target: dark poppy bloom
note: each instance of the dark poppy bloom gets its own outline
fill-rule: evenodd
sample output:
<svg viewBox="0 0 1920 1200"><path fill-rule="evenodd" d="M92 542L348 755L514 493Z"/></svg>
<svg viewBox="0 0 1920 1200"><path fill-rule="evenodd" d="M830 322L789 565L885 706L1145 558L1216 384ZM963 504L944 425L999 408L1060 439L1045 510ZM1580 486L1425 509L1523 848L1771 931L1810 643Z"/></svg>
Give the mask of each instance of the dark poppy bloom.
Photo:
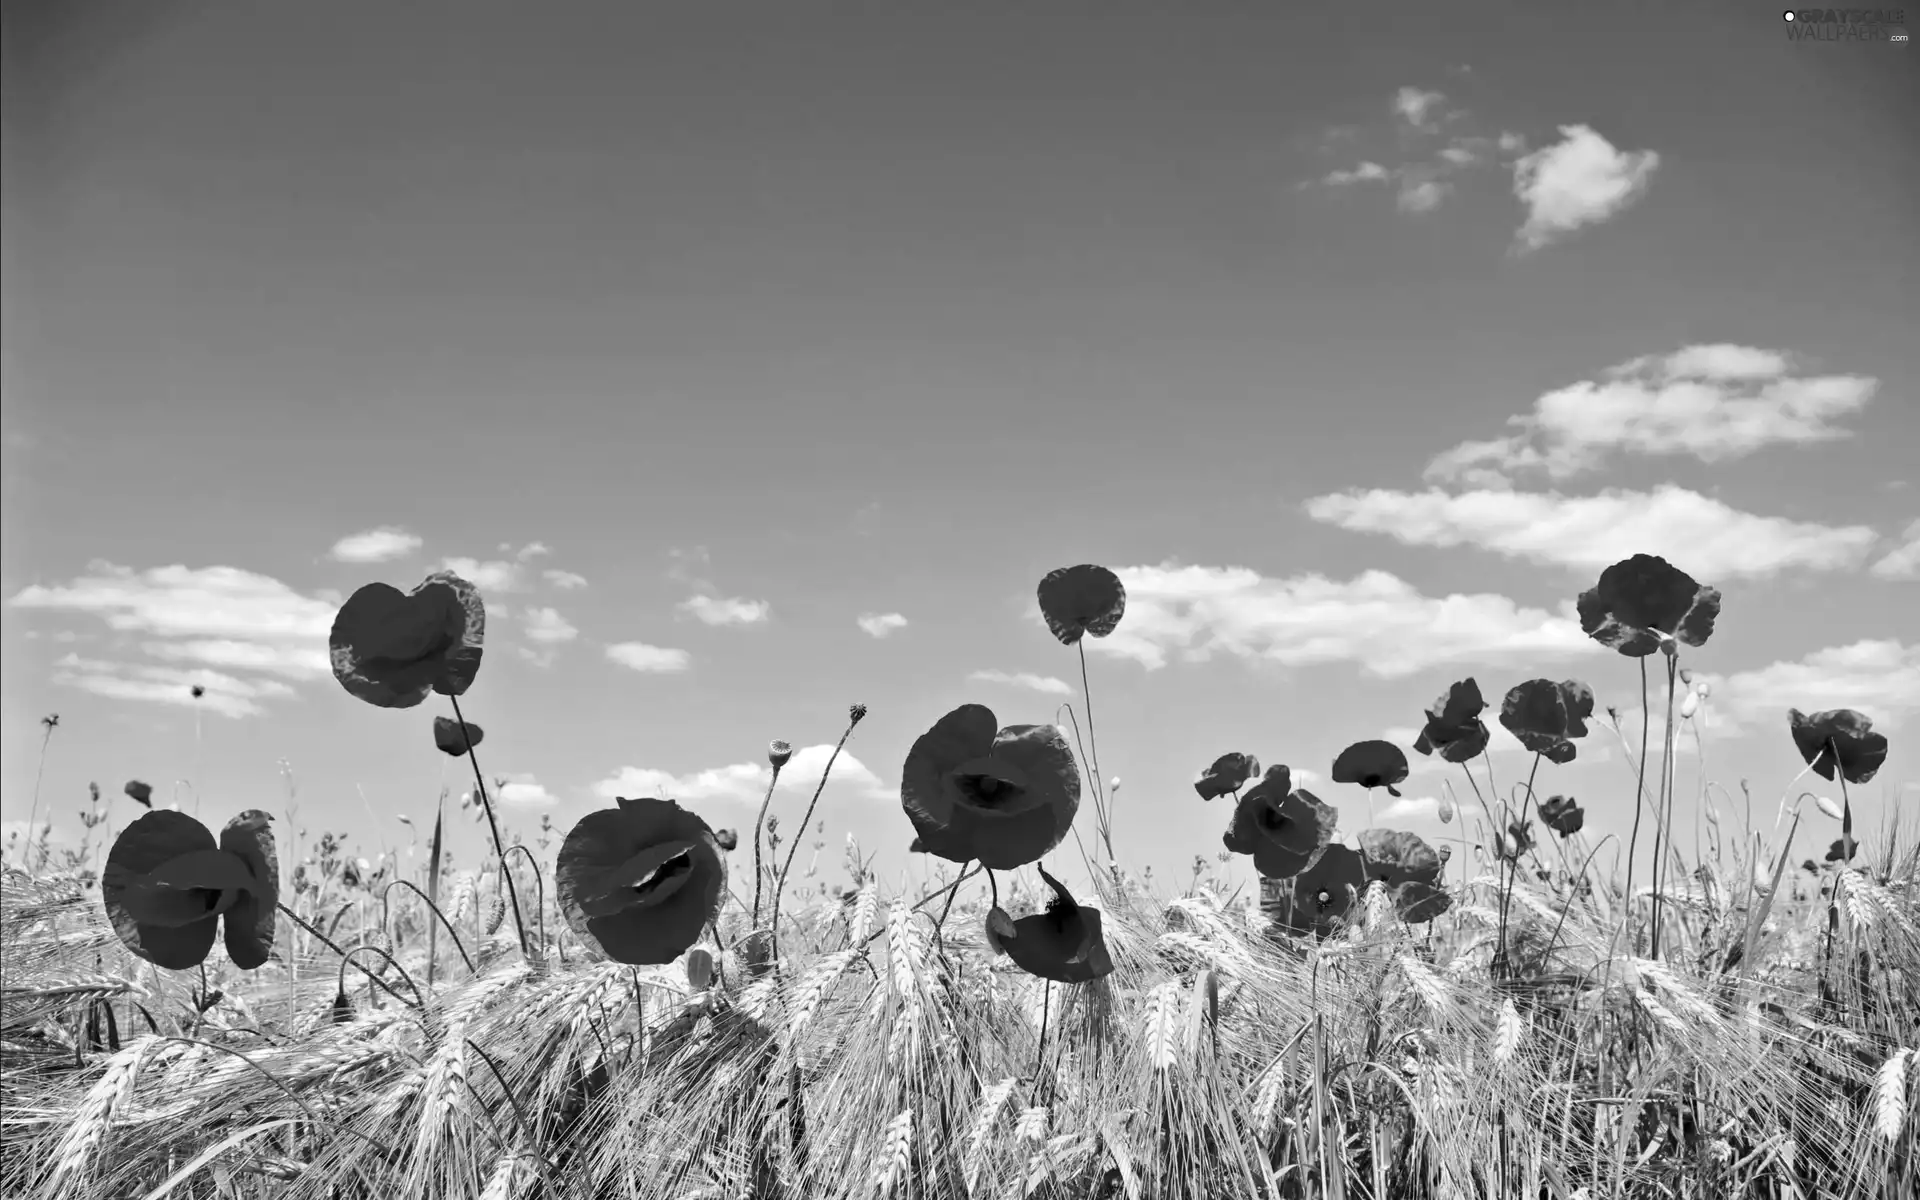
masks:
<svg viewBox="0 0 1920 1200"><path fill-rule="evenodd" d="M1353 783L1367 788L1384 787L1392 797L1402 795L1394 785L1404 781L1409 773L1408 759L1400 748L1385 740L1368 740L1355 743L1343 750L1333 763L1331 777L1335 783Z"/></svg>
<svg viewBox="0 0 1920 1200"><path fill-rule="evenodd" d="M1544 823L1560 835L1563 839L1579 831L1584 825L1584 812L1571 796L1553 795L1540 802L1539 813Z"/></svg>
<svg viewBox="0 0 1920 1200"><path fill-rule="evenodd" d="M1588 731L1585 722L1593 715L1594 697L1590 688L1582 682L1533 679L1514 686L1504 698L1500 721L1527 749L1543 755L1551 762L1562 764L1573 761L1577 750L1570 739L1584 737Z"/></svg>
<svg viewBox="0 0 1920 1200"><path fill-rule="evenodd" d="M1411 832L1369 828L1359 834L1360 852L1366 879L1383 885L1403 920L1411 922L1430 921L1445 912L1451 903L1451 896L1437 884L1446 859L1421 838Z"/></svg>
<svg viewBox="0 0 1920 1200"><path fill-rule="evenodd" d="M1336 844L1327 846L1314 864L1294 877L1291 887L1282 889L1267 911L1278 926L1294 934L1325 936L1339 920L1346 917L1368 883L1362 856L1349 847Z"/></svg>
<svg viewBox="0 0 1920 1200"><path fill-rule="evenodd" d="M1078 767L1058 727L1050 725L1018 725L999 730L994 712L982 705L965 704L948 713L915 741L902 770L901 803L917 832L917 849L961 864L975 859L992 870L1011 870L1037 861L1063 840L1077 813L1081 787Z"/></svg>
<svg viewBox="0 0 1920 1200"><path fill-rule="evenodd" d="M140 780L130 780L125 784L124 789L125 794L144 807L151 809L151 799L152 789L150 785Z"/></svg>
<svg viewBox="0 0 1920 1200"><path fill-rule="evenodd" d="M1042 878L1056 894L1044 911L1011 921L1011 934L1007 933L1007 913L995 907L986 919L989 944L1008 955L1020 968L1037 977L1061 983L1086 983L1110 974L1115 968L1103 940L1101 911L1078 905L1064 886L1039 867Z"/></svg>
<svg viewBox="0 0 1920 1200"><path fill-rule="evenodd" d="M1532 849L1535 845L1530 821L1517 820L1509 823L1504 833L1495 835L1496 852L1500 857L1517 862L1523 854Z"/></svg>
<svg viewBox="0 0 1920 1200"><path fill-rule="evenodd" d="M1426 710L1427 719L1414 747L1420 753L1430 755L1437 751L1446 762L1465 763L1480 754L1487 746L1490 733L1478 714L1487 708L1476 681L1469 678L1455 683Z"/></svg>
<svg viewBox="0 0 1920 1200"><path fill-rule="evenodd" d="M1844 835L1832 843L1825 857L1825 861L1832 863L1842 863L1851 861L1857 852L1858 844L1851 836Z"/></svg>
<svg viewBox="0 0 1920 1200"><path fill-rule="evenodd" d="M1577 607L1583 630L1592 638L1626 656L1643 657L1674 641L1700 647L1709 639L1722 602L1719 590L1701 585L1661 557L1639 554L1605 568L1596 586L1580 594Z"/></svg>
<svg viewBox="0 0 1920 1200"><path fill-rule="evenodd" d="M1826 710L1809 715L1790 708L1789 717L1792 737L1804 760L1824 779L1834 780L1836 766L1847 783L1863 784L1871 780L1884 762L1888 751L1888 740L1884 735L1872 732L1872 721L1859 712L1849 709Z"/></svg>
<svg viewBox="0 0 1920 1200"><path fill-rule="evenodd" d="M1240 794L1231 825L1222 841L1228 851L1252 856L1258 873L1281 879L1304 871L1325 850L1337 825L1337 811L1304 789L1290 791L1290 771L1284 764L1270 767L1262 781Z"/></svg>
<svg viewBox="0 0 1920 1200"><path fill-rule="evenodd" d="M1085 564L1050 571L1038 585L1038 601L1044 618L1054 636L1065 645L1075 645L1085 635L1104 638L1116 628L1125 611L1125 590L1116 575L1106 567Z"/></svg>
<svg viewBox="0 0 1920 1200"><path fill-rule="evenodd" d="M1260 773L1260 764L1254 756L1237 752L1232 752L1218 757L1194 784L1195 790L1203 800L1210 800L1222 795L1238 792L1250 779Z"/></svg>
<svg viewBox="0 0 1920 1200"><path fill-rule="evenodd" d="M169 809L144 813L117 837L102 874L102 899L116 934L132 953L167 970L185 970L203 963L222 927L229 956L237 967L250 971L266 963L274 940L278 886L277 861L267 813L248 809L226 825L217 844L211 832L195 818Z"/></svg>
<svg viewBox="0 0 1920 1200"><path fill-rule="evenodd" d="M445 571L430 575L409 594L384 583L366 584L349 597L336 617L329 637L333 674L351 694L371 704L391 708L415 707L432 692L456 697L464 693L476 677L484 643L484 604L472 583Z"/></svg>
<svg viewBox="0 0 1920 1200"><path fill-rule="evenodd" d="M471 747L477 747L484 739L484 730L479 726L469 722L464 724L464 735L462 731L463 722L444 717L435 716L433 724L433 737L438 749L450 756L457 757L466 755Z"/></svg>
<svg viewBox="0 0 1920 1200"><path fill-rule="evenodd" d="M632 965L668 964L694 944L716 912L725 887L726 869L717 841L705 821L668 799L616 797L616 807L589 813L573 826L558 853L555 873L560 909L573 932L610 959Z"/></svg>

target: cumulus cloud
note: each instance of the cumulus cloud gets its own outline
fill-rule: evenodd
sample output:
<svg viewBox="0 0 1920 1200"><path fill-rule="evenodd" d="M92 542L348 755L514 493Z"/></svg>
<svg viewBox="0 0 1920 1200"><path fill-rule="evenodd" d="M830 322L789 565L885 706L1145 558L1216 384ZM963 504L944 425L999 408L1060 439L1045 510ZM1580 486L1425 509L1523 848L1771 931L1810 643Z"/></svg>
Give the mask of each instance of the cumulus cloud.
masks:
<svg viewBox="0 0 1920 1200"><path fill-rule="evenodd" d="M1404 123L1417 128L1432 128L1431 116L1444 100L1443 93L1430 91L1411 86L1403 86L1396 92L1392 102L1392 110Z"/></svg>
<svg viewBox="0 0 1920 1200"><path fill-rule="evenodd" d="M520 563L500 560L482 561L471 558L453 557L442 560L441 568L452 572L471 583L482 592L518 591L524 589L525 583Z"/></svg>
<svg viewBox="0 0 1920 1200"><path fill-rule="evenodd" d="M530 561L532 558L552 553L550 548L540 541L533 541L522 547L516 554L516 558L522 562ZM505 545L501 548L504 552Z"/></svg>
<svg viewBox="0 0 1920 1200"><path fill-rule="evenodd" d="M601 798L662 796L684 802L694 802L730 799L757 802L764 797L772 772L764 758L680 775L661 769L623 766L612 776L593 785L593 791ZM843 749L834 761L825 794L858 796L875 799L896 798L873 771ZM775 792L813 794L835 749L831 743L798 748L781 771Z"/></svg>
<svg viewBox="0 0 1920 1200"><path fill-rule="evenodd" d="M259 700L294 694L281 680L306 681L331 674L326 645L337 606L322 598L302 595L275 578L231 567L191 568L178 564L141 571L95 560L86 573L63 585L25 587L8 602L15 609L81 614L100 619L114 632L144 634L139 649L168 666L65 658L54 681L115 698L177 704L195 703L188 690L196 683L208 690L199 703L210 711L237 717L260 713Z"/></svg>
<svg viewBox="0 0 1920 1200"><path fill-rule="evenodd" d="M1744 513L1719 501L1671 484L1646 492L1612 490L1586 497L1484 490L1453 494L1435 490L1414 493L1379 489L1357 490L1315 497L1305 507L1312 519L1352 531L1385 534L1405 544L1436 547L1477 546L1507 557L1575 568L1601 568L1639 552L1662 555L1705 581L1730 576L1767 576L1789 569L1834 570L1858 567L1878 537L1870 527L1826 525Z"/></svg>
<svg viewBox="0 0 1920 1200"><path fill-rule="evenodd" d="M1876 577L1888 580L1911 580L1920 579L1920 519L1909 524L1902 535L1903 544L1876 561L1871 568L1871 573Z"/></svg>
<svg viewBox="0 0 1920 1200"><path fill-rule="evenodd" d="M767 602L740 598L720 598L702 594L681 603L679 608L707 624L713 626L745 625L763 623L770 618L770 606Z"/></svg>
<svg viewBox="0 0 1920 1200"><path fill-rule="evenodd" d="M588 580L583 576L570 571L555 569L550 569L543 572L543 578L550 585L561 590L572 590L588 587Z"/></svg>
<svg viewBox="0 0 1920 1200"><path fill-rule="evenodd" d="M1563 139L1521 157L1514 164L1514 194L1527 206L1527 218L1516 235L1516 250L1525 252L1542 248L1583 227L1604 222L1628 208L1644 195L1661 160L1654 150L1622 152L1589 126L1577 124L1559 127Z"/></svg>
<svg viewBox="0 0 1920 1200"><path fill-rule="evenodd" d="M605 647L605 655L611 662L645 673L674 673L686 671L691 666L691 655L685 650L658 647L637 641L612 644Z"/></svg>
<svg viewBox="0 0 1920 1200"><path fill-rule="evenodd" d="M494 794L506 804L524 807L544 807L558 804L558 799L541 784L534 775L526 773L517 773L506 776L509 781Z"/></svg>
<svg viewBox="0 0 1920 1200"><path fill-rule="evenodd" d="M1165 566L1126 567L1116 572L1128 590L1128 617L1111 636L1087 642L1089 652L1133 660L1149 670L1162 669L1176 654L1185 662L1205 662L1217 653L1296 666L1340 662L1358 664L1364 673L1381 678L1401 677L1436 665L1589 654L1597 647L1568 616L1520 606L1504 596L1482 593L1427 597L1396 576L1375 570L1341 582L1314 573L1275 579L1243 567Z"/></svg>
<svg viewBox="0 0 1920 1200"><path fill-rule="evenodd" d="M1432 818L1437 818L1439 803L1436 797L1413 797L1409 796L1395 800L1378 810L1375 820L1382 822L1390 822Z"/></svg>
<svg viewBox="0 0 1920 1200"><path fill-rule="evenodd" d="M893 632L906 627L910 623L901 613L864 613L857 617L857 625L872 638L883 639Z"/></svg>
<svg viewBox="0 0 1920 1200"><path fill-rule="evenodd" d="M1791 376L1789 356L1781 352L1729 344L1689 345L1665 358L1641 357L1608 369L1598 381L1582 381L1540 396L1530 412L1508 418L1516 432L1501 438L1465 442L1435 457L1425 469L1428 480L1504 487L1515 473L1534 470L1560 480L1600 468L1609 453L1688 455L1708 464L1739 458L1770 446L1815 444L1850 436L1833 422L1866 407L1878 388L1877 379L1855 375Z"/></svg>
<svg viewBox="0 0 1920 1200"><path fill-rule="evenodd" d="M1712 714L1744 727L1774 728L1785 737L1789 707L1808 712L1837 708L1854 708L1872 718L1877 729L1892 730L1920 713L1920 647L1888 639L1858 641L1847 645L1822 649L1792 661L1777 661L1767 666L1720 676L1701 674L1699 678L1713 685L1708 702ZM1654 710L1657 720L1664 711L1664 697Z"/></svg>
<svg viewBox="0 0 1920 1200"><path fill-rule="evenodd" d="M526 637L537 642L552 644L570 641L577 637L579 630L552 607L534 607L522 611L523 631Z"/></svg>
<svg viewBox="0 0 1920 1200"><path fill-rule="evenodd" d="M967 678L971 681L1000 684L1052 695L1073 695L1074 689L1067 683L1057 678L1024 672L1014 673L998 670L979 670L971 673Z"/></svg>
<svg viewBox="0 0 1920 1200"><path fill-rule="evenodd" d="M330 552L331 557L337 561L355 563L370 563L388 561L411 554L423 545L423 539L396 527L385 526L344 537L335 543Z"/></svg>

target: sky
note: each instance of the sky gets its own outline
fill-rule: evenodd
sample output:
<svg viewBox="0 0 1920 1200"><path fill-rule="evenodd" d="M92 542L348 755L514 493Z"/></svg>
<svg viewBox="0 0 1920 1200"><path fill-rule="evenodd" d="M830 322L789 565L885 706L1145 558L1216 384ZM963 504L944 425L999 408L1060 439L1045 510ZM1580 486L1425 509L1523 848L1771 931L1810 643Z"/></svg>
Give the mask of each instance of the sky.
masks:
<svg viewBox="0 0 1920 1200"><path fill-rule="evenodd" d="M835 874L849 833L890 879L925 880L926 856L909 854L899 772L915 737L962 703L989 705L1003 725L1086 719L1077 652L1047 632L1034 588L1049 569L1106 565L1128 588L1116 632L1085 644L1099 763L1116 777L1115 850L1182 884L1231 817L1227 799L1204 803L1196 774L1220 753L1287 764L1338 811L1346 838L1375 822L1452 843L1475 833L1436 815L1460 770L1410 752L1415 770L1396 801L1324 780L1346 744L1370 737L1410 744L1450 682L1476 677L1494 709L1478 780L1510 791L1531 757L1492 718L1512 685L1533 677L1585 680L1636 740L1640 675L1580 631L1572 602L1611 561L1655 552L1723 592L1713 638L1681 659L1712 690L1673 764L1690 852L1698 792L1735 821L1742 780L1763 830L1782 797L1825 782L1796 780L1785 710L1856 707L1891 739L1886 765L1855 790L1865 843L1893 807L1920 814L1920 445L1913 196L1920 192L1920 61L1888 40L1791 41L1779 9L1754 2L1286 4L20 3L5 6L1 809L17 833L37 791L58 842L78 843L89 782L110 801L114 828L138 813L121 784L136 777L215 826L259 806L373 855L421 832L463 768L431 745L445 699L397 712L358 702L329 676L327 632L340 602L376 580L407 588L450 566L481 587L487 648L465 716L483 727L482 771L508 780L501 819L530 841L617 796L669 794L717 826L749 830L767 780L765 743L797 746L773 811L791 831L855 702L868 705L819 802L820 869ZM1626 837L1634 784L1619 741L1599 724L1569 767L1542 767L1534 785L1587 807L1589 830ZM1836 824L1809 805L1793 858L1821 855ZM484 835L448 800L455 856L476 863Z"/></svg>

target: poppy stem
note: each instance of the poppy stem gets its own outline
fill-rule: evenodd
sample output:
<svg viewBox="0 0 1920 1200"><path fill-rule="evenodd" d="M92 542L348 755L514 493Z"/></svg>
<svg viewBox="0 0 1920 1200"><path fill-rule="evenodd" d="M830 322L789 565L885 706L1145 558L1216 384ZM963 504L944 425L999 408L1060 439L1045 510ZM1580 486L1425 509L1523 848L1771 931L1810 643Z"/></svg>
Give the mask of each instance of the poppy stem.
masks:
<svg viewBox="0 0 1920 1200"><path fill-rule="evenodd" d="M1083 703L1088 715L1088 737L1095 796L1100 818L1100 832L1109 863L1114 861L1111 839L1111 809L1107 802L1104 789L1104 778L1098 761L1097 744L1085 652L1085 642L1083 637L1075 643L1078 650L1083 686ZM1117 883L1117 866L1114 871Z"/></svg>
<svg viewBox="0 0 1920 1200"><path fill-rule="evenodd" d="M1664 885L1668 877L1666 855L1671 853L1670 839L1667 835L1671 817L1674 732L1674 696L1677 668L1677 655L1667 654L1667 709L1663 734L1663 759L1659 793L1656 798L1655 809L1658 818L1654 834L1654 860L1652 866L1654 885L1649 958L1658 961L1662 927Z"/></svg>
<svg viewBox="0 0 1920 1200"><path fill-rule="evenodd" d="M797 851L837 758L860 718L854 716L840 738L828 760L814 794L793 837L788 854L777 878L771 917L774 954L778 955L778 923L783 893Z"/></svg>
<svg viewBox="0 0 1920 1200"><path fill-rule="evenodd" d="M461 727L461 733L476 782L476 787L486 814L492 840L502 868L502 875L515 921L517 934L523 957L531 961L532 957L516 889L510 871L506 869L506 858L495 814L486 790L473 745L473 738L465 721L456 696L449 695L456 719Z"/></svg>
<svg viewBox="0 0 1920 1200"><path fill-rule="evenodd" d="M762 890L763 876L762 857L763 828L774 790L783 764L776 762L771 764L771 775L768 788L756 820L754 831L754 877L755 881L754 898L751 911L751 926L757 930Z"/></svg>
<svg viewBox="0 0 1920 1200"><path fill-rule="evenodd" d="M38 800L47 752L52 734L58 723L57 716L42 719L45 730L32 797L29 820L23 837L22 858L22 869L31 870L30 861L35 834L35 825L37 821ZM43 866L45 857L43 853Z"/></svg>
<svg viewBox="0 0 1920 1200"><path fill-rule="evenodd" d="M1519 866L1519 839L1516 835L1513 859L1502 861L1502 887L1499 916L1497 961L1503 969L1507 966L1507 933L1513 882ZM1542 757L1541 753L1536 751L1527 782L1518 825L1524 830L1528 811L1534 792L1534 781Z"/></svg>
<svg viewBox="0 0 1920 1200"><path fill-rule="evenodd" d="M1644 781L1648 743L1650 732L1650 713L1646 704L1647 677L1645 655L1638 658L1641 681L1640 693L1643 721L1642 738L1636 777L1636 806L1634 823L1629 837L1624 905L1629 948L1637 946L1632 935L1632 922L1634 902L1633 882L1638 835L1645 806ZM1610 958L1608 983L1610 984Z"/></svg>
<svg viewBox="0 0 1920 1200"><path fill-rule="evenodd" d="M289 917L301 928L343 959L348 958L352 952L343 950L324 934L302 918L284 903L276 902L278 910ZM396 992L370 970L361 965L361 970L368 976L369 980L378 985L396 1000L404 1004L412 1003ZM359 949L379 950L371 945L355 948L356 953ZM416 999L419 994L415 987ZM409 978L409 986L414 986ZM389 961L393 961L389 954Z"/></svg>

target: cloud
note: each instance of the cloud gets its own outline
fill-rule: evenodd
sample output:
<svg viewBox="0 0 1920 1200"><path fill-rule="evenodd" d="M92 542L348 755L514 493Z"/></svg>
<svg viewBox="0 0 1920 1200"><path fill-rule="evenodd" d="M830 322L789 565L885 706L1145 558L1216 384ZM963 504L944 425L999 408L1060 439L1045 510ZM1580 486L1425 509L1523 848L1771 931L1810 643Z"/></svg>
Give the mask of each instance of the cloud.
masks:
<svg viewBox="0 0 1920 1200"><path fill-rule="evenodd" d="M81 658L71 653L56 661L52 682L112 699L196 707L234 719L262 714L261 699L293 697L295 689L277 680L250 680L204 668L186 669ZM202 696L195 698L191 690L196 684L205 690Z"/></svg>
<svg viewBox="0 0 1920 1200"><path fill-rule="evenodd" d="M1377 489L1351 491L1315 497L1305 507L1312 519L1352 531L1387 534L1404 544L1445 548L1472 545L1512 558L1581 569L1601 568L1640 552L1662 555L1704 581L1729 576L1767 576L1789 569L1834 570L1858 567L1878 537L1866 526L1831 526L1749 514L1675 485L1663 485L1649 493L1613 489L1587 497L1485 490L1451 494L1436 490L1414 493Z"/></svg>
<svg viewBox="0 0 1920 1200"><path fill-rule="evenodd" d="M1720 676L1697 674L1698 679L1713 684L1708 703L1711 714L1740 725L1775 729L1781 738L1787 737L1787 709L1796 707L1806 712L1852 707L1872 718L1877 729L1892 730L1920 712L1920 648L1889 639L1861 641L1817 651L1795 661L1777 661L1765 667ZM1657 721L1664 712L1664 698L1654 712Z"/></svg>
<svg viewBox="0 0 1920 1200"><path fill-rule="evenodd" d="M1001 684L1052 695L1073 695L1075 690L1067 683L1057 678L1029 673L1013 673L997 670L979 670L971 673L967 678L971 681Z"/></svg>
<svg viewBox="0 0 1920 1200"><path fill-rule="evenodd" d="M561 590L572 590L588 587L588 581L585 577L570 571L555 569L550 569L543 572L543 577L548 584Z"/></svg>
<svg viewBox="0 0 1920 1200"><path fill-rule="evenodd" d="M1176 652L1186 662L1206 662L1216 653L1295 666L1338 662L1358 664L1366 675L1391 679L1443 664L1482 664L1491 659L1585 655L1597 647L1569 617L1518 606L1506 597L1487 593L1427 597L1391 574L1374 570L1342 583L1314 573L1273 580L1245 567L1165 566L1126 567L1116 572L1128 590L1128 617L1112 635L1088 643L1089 652L1129 659L1152 671L1164 667Z"/></svg>
<svg viewBox="0 0 1920 1200"><path fill-rule="evenodd" d="M1402 821L1437 817L1439 802L1436 797L1404 797L1393 801L1377 811L1375 820L1382 822Z"/></svg>
<svg viewBox="0 0 1920 1200"><path fill-rule="evenodd" d="M764 601L753 601L740 598L718 598L703 594L680 603L679 608L711 626L725 626L763 623L770 618L770 605Z"/></svg>
<svg viewBox="0 0 1920 1200"><path fill-rule="evenodd" d="M1402 184L1396 199L1397 206L1403 213L1416 214L1428 212L1437 207L1451 191L1451 184L1431 178L1420 178L1412 174L1403 174Z"/></svg>
<svg viewBox="0 0 1920 1200"><path fill-rule="evenodd" d="M543 543L538 541L534 541L525 545L517 552L516 557L520 562L526 562L535 557L552 553L551 549Z"/></svg>
<svg viewBox="0 0 1920 1200"><path fill-rule="evenodd" d="M1920 519L1909 524L1902 535L1903 544L1876 561L1871 568L1871 575L1888 580L1911 580L1920 579Z"/></svg>
<svg viewBox="0 0 1920 1200"><path fill-rule="evenodd" d="M1606 370L1599 381L1582 381L1540 396L1531 412L1508 418L1518 432L1502 438L1465 442L1433 458L1424 472L1429 480L1501 487L1517 471L1539 471L1561 480L1600 467L1610 452L1650 455L1685 454L1708 464L1738 458L1772 445L1807 445L1849 436L1832 422L1867 406L1878 386L1877 379L1855 375L1790 376L1789 357L1782 352L1728 344L1689 345L1666 358L1642 357Z"/></svg>
<svg viewBox="0 0 1920 1200"><path fill-rule="evenodd" d="M730 799L757 802L765 796L772 770L764 760L727 765L678 776L662 769L622 766L614 775L591 786L595 794L603 798L663 796L685 802L694 802ZM813 794L835 749L831 743L797 748L779 776L776 792ZM851 793L874 799L898 798L876 774L844 749L835 760L827 786L828 794Z"/></svg>
<svg viewBox="0 0 1920 1200"><path fill-rule="evenodd" d="M1580 228L1604 222L1632 205L1645 193L1661 159L1655 151L1622 152L1589 126L1576 124L1559 127L1563 140L1520 157L1514 164L1514 193L1527 207L1527 219L1516 235L1516 249L1523 252L1541 248Z"/></svg>
<svg viewBox="0 0 1920 1200"><path fill-rule="evenodd" d="M686 671L691 666L691 657L688 651L658 647L639 642L626 642L609 645L605 648L605 655L611 661L634 670L649 673L674 673Z"/></svg>
<svg viewBox="0 0 1920 1200"><path fill-rule="evenodd" d="M560 801L542 785L533 774L519 773L507 775L508 782L495 793L500 800L507 804L525 807L539 807L555 805Z"/></svg>
<svg viewBox="0 0 1920 1200"><path fill-rule="evenodd" d="M869 613L861 614L857 619L858 626L872 638L883 639L893 632L906 627L910 623L902 614L896 612L887 614Z"/></svg>
<svg viewBox="0 0 1920 1200"><path fill-rule="evenodd" d="M385 526L344 537L335 543L330 552L331 557L337 561L356 563L370 563L387 561L403 557L416 551L424 544L422 538L395 527Z"/></svg>
<svg viewBox="0 0 1920 1200"><path fill-rule="evenodd" d="M577 637L579 631L555 609L550 607L536 607L522 610L523 631L529 639L543 643L561 643L570 641Z"/></svg>
<svg viewBox="0 0 1920 1200"><path fill-rule="evenodd" d="M1406 124L1419 128L1431 128L1429 117L1444 99L1443 93L1435 91L1428 91L1405 85L1397 91L1392 102L1392 110Z"/></svg>
<svg viewBox="0 0 1920 1200"><path fill-rule="evenodd" d="M1351 169L1336 169L1323 178L1320 182L1329 187L1337 187L1366 182L1383 182L1393 177L1391 172L1380 164L1370 161L1364 161Z"/></svg>
<svg viewBox="0 0 1920 1200"><path fill-rule="evenodd" d="M54 681L115 698L179 704L194 704L187 689L197 682L209 692L199 703L210 710L234 717L259 713L258 699L292 695L292 689L274 679L249 679L240 674L253 672L301 682L330 675L327 643L337 606L323 599L302 595L277 579L237 568L169 566L140 571L95 560L85 574L64 585L24 587L8 604L17 609L90 614L116 632L146 634L139 648L152 657L178 665L162 666L62 659Z"/></svg>
<svg viewBox="0 0 1920 1200"><path fill-rule="evenodd" d="M471 558L454 557L442 559L442 569L450 571L471 583L482 592L523 590L524 585L521 568L517 563L497 560L484 562Z"/></svg>

